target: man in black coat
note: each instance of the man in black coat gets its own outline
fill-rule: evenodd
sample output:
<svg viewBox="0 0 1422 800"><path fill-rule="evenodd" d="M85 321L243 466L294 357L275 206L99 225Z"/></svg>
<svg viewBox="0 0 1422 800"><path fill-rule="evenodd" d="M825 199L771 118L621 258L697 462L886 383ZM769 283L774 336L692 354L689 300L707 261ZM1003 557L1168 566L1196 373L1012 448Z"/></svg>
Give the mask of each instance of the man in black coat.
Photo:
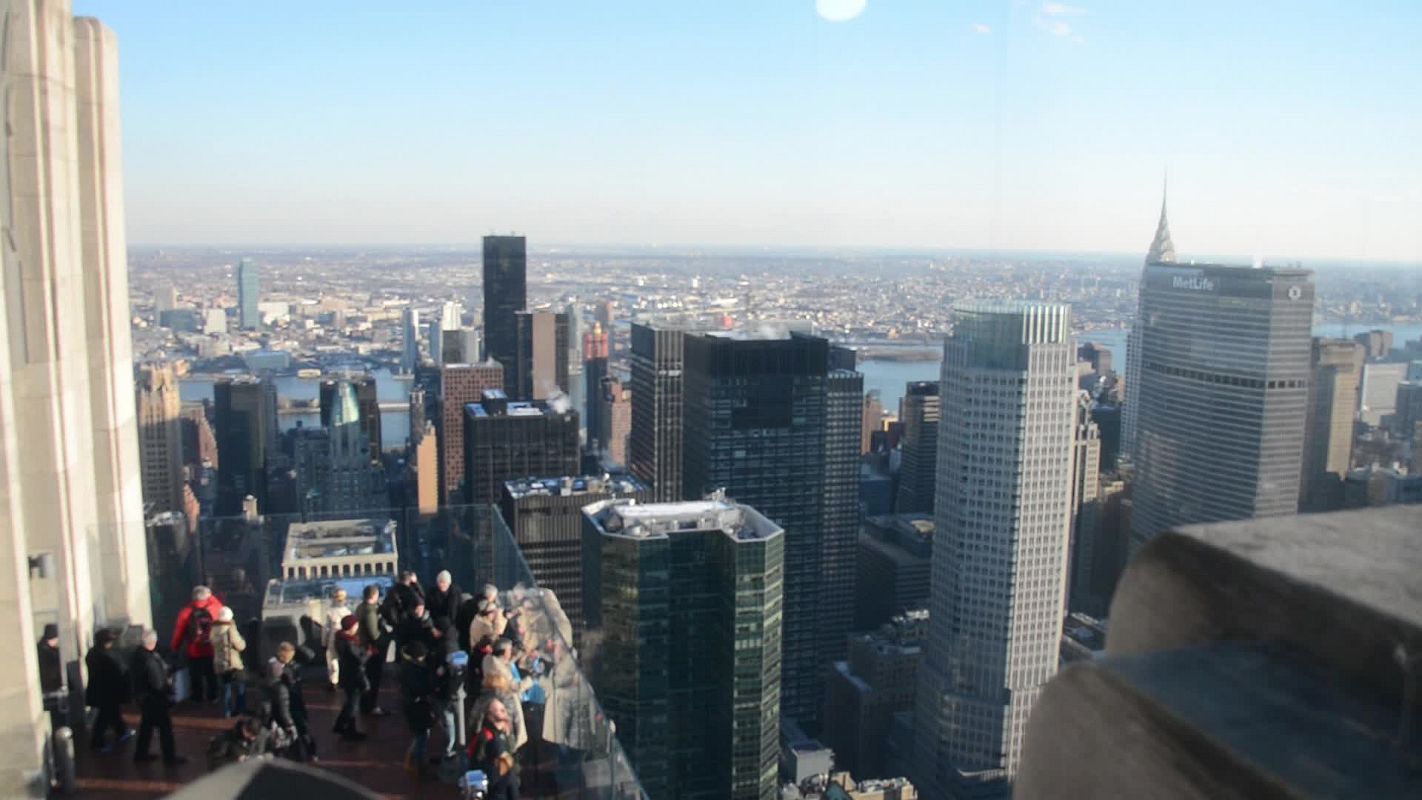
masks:
<svg viewBox="0 0 1422 800"><path fill-rule="evenodd" d="M113 649L117 637L114 631L102 628L95 636L95 642L84 658L89 678L84 692L86 704L97 709L97 717L92 730L91 743L94 750L108 753L113 747L105 745L105 732L112 727L116 736L116 744L121 744L133 735L133 730L127 729L119 708L130 697L130 687L126 669Z"/></svg>
<svg viewBox="0 0 1422 800"><path fill-rule="evenodd" d="M188 760L176 754L170 708L172 702L167 665L163 657L156 649L158 638L156 632L149 630L144 633L141 647L135 652L130 670L135 696L141 711L141 720L135 748L134 760L140 763L155 760L149 749L154 729L158 730L163 762L168 765L180 765Z"/></svg>
<svg viewBox="0 0 1422 800"><path fill-rule="evenodd" d="M442 571L435 577L435 585L426 598L426 605L435 627L442 630L447 629L455 624L462 593L459 587L453 583L451 574L447 571Z"/></svg>
<svg viewBox="0 0 1422 800"><path fill-rule="evenodd" d="M45 625L40 639L37 643L37 652L41 690L44 695L63 690L63 672L61 655L59 649L59 630L56 624L50 623Z"/></svg>
<svg viewBox="0 0 1422 800"><path fill-rule="evenodd" d="M364 733L360 732L357 725L357 709L362 697L370 688L366 665L371 652L359 642L357 631L358 621L355 615L346 615L341 621L341 630L336 634L335 643L338 663L339 687L345 692L345 700L333 730L347 740L360 740L366 738Z"/></svg>

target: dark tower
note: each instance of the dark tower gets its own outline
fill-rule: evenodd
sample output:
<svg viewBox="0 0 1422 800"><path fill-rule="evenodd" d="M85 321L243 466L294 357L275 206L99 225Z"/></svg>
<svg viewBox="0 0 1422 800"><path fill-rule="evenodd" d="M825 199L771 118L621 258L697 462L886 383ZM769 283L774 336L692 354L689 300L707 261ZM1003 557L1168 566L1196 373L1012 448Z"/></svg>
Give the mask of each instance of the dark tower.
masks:
<svg viewBox="0 0 1422 800"><path fill-rule="evenodd" d="M526 239L521 236L485 236L483 242L484 333L488 357L497 361L504 367L505 389L512 394L515 388L512 384L517 370L517 323L515 315L526 307Z"/></svg>

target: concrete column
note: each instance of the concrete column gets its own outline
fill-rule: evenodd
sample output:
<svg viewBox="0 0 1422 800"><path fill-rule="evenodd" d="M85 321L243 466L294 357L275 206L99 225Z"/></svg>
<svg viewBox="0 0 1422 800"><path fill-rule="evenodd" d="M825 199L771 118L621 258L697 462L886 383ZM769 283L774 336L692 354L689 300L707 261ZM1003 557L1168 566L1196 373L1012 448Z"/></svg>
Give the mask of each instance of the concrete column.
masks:
<svg viewBox="0 0 1422 800"><path fill-rule="evenodd" d="M135 405L121 161L121 134L118 100L118 52L116 35L94 18L74 19L80 216L85 320L89 350L90 401L93 417L94 453L92 463L97 493L97 551L102 557L102 599L110 625L121 620L144 625L151 623L146 545Z"/></svg>

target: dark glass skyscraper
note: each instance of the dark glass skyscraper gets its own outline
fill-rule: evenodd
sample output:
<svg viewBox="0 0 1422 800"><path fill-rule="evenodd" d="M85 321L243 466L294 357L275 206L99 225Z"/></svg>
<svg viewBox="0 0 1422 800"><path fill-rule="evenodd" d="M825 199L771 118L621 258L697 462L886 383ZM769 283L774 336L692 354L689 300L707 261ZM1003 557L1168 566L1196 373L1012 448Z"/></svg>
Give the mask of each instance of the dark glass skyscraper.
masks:
<svg viewBox="0 0 1422 800"><path fill-rule="evenodd" d="M250 259L244 258L239 261L236 272L238 296L238 307L239 327L244 330L254 330L261 327L261 319L259 310L260 294L260 278L259 267Z"/></svg>
<svg viewBox="0 0 1422 800"><path fill-rule="evenodd" d="M497 390L485 392L481 403L466 405L464 411L465 500L472 504L492 504L500 501L506 481L529 477L577 475L580 459L577 412L569 410L558 411L542 403L510 402Z"/></svg>
<svg viewBox="0 0 1422 800"><path fill-rule="evenodd" d="M819 715L826 657L827 625L842 623L841 640L852 617L852 577L835 586L826 574L840 575L857 544L857 514L846 514L849 502L857 510L857 469L846 485L845 455L857 464L862 405L856 372L830 369L832 349L824 338L794 334L784 338L745 338L727 335L689 334L685 336L683 496L693 498L720 488L737 501L750 504L786 530L786 602L782 714L812 728Z"/></svg>
<svg viewBox="0 0 1422 800"><path fill-rule="evenodd" d="M569 336L570 318L567 312L539 311L519 311L514 315L516 328L515 374L513 384L516 391L509 396L521 400L546 400L556 395L569 393Z"/></svg>
<svg viewBox="0 0 1422 800"><path fill-rule="evenodd" d="M653 499L662 503L682 499L683 399L683 380L685 331L669 327L633 324L631 332L631 433L629 438L628 457L630 471L651 489Z"/></svg>
<svg viewBox="0 0 1422 800"><path fill-rule="evenodd" d="M276 448L277 414L275 386L269 381L259 381L252 377L221 381L214 386L214 417L216 439L220 464L218 475L218 515L241 514L243 498L254 495L260 506L267 501L266 461Z"/></svg>
<svg viewBox="0 0 1422 800"><path fill-rule="evenodd" d="M1314 288L1311 271L1293 268L1254 268L1204 264L1151 263L1145 267L1140 288L1140 309L1133 337L1138 351L1129 357L1136 366L1136 386L1128 389L1135 412L1136 483L1134 488L1133 537L1138 543L1178 525L1296 513L1298 504L1308 392Z"/></svg>
<svg viewBox="0 0 1422 800"><path fill-rule="evenodd" d="M935 481L937 468L937 443L940 414L939 385L937 381L910 382L902 401L901 420L903 424L902 457L895 510L899 513L917 513L932 514L934 510Z"/></svg>
<svg viewBox="0 0 1422 800"><path fill-rule="evenodd" d="M628 500L606 500L585 507L584 582L589 620L602 639L601 662L594 674L595 690L651 800L773 800L777 794L785 536L780 527L750 507L720 498L672 504L636 504Z"/></svg>
<svg viewBox="0 0 1422 800"><path fill-rule="evenodd" d="M486 236L483 240L483 268L484 330L485 345L488 357L499 362L504 368L505 391L512 395L516 394L517 352L518 332L516 314L526 307L526 239L521 236Z"/></svg>

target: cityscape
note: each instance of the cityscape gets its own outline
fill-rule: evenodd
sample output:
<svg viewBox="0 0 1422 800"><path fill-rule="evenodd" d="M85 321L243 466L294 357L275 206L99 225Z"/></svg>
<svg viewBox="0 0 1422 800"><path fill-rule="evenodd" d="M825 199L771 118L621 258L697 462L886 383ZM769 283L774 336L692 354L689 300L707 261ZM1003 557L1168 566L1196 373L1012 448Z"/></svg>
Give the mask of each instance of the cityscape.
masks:
<svg viewBox="0 0 1422 800"><path fill-rule="evenodd" d="M0 595L27 643L5 662L10 747L0 759L0 795L20 797L412 797L799 800L986 800L1053 797L1418 796L1417 683L1422 622L1422 261L1404 245L1383 257L1240 256L1234 239L1191 239L1220 213L1178 167L1149 174L1149 209L1103 205L1092 227L1128 231L1135 250L1010 247L814 244L580 242L554 213L541 228L505 228L528 214L471 217L459 244L265 242L156 244L147 178L122 165L118 37L65 0L4 3L7 162L0 401L0 502L11 586ZM1056 44L1085 44L1094 11L1045 2L1021 28ZM814 23L839 30L870 21L883 3L818 1ZM971 22L964 36L998 35L1001 23Z"/></svg>

